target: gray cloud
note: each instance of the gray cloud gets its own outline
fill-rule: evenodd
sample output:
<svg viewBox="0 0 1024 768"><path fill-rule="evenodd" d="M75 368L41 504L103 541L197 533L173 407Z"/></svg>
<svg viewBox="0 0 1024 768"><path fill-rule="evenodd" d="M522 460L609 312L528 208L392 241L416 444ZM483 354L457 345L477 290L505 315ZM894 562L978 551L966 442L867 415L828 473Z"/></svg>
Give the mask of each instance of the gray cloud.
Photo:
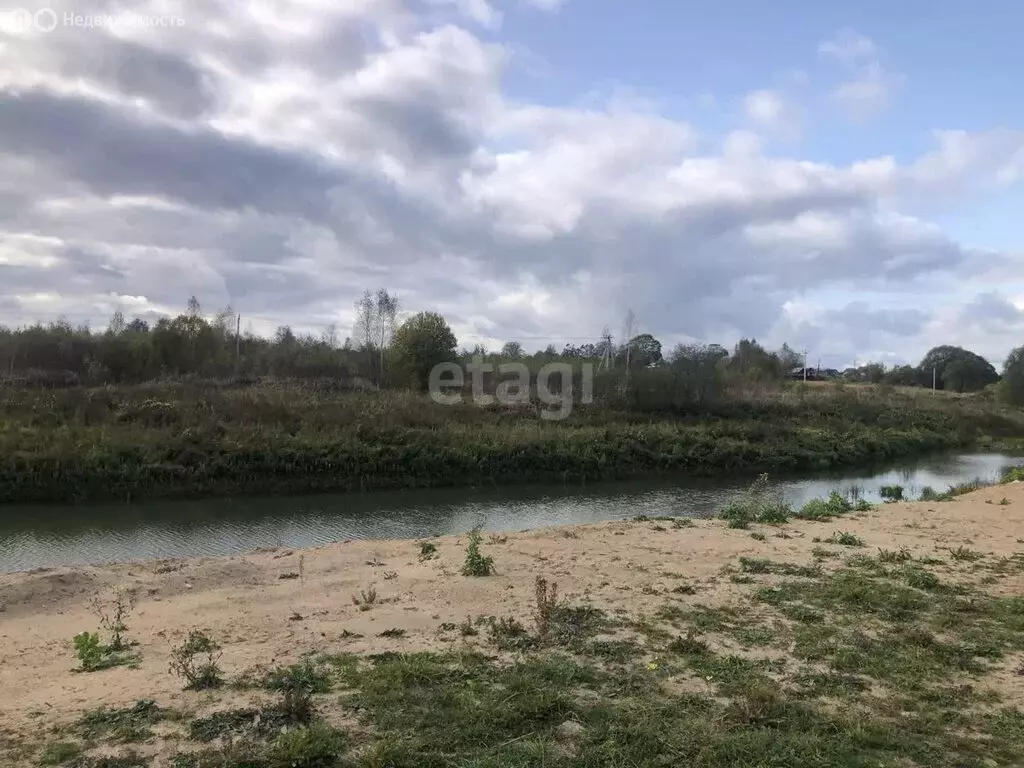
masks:
<svg viewBox="0 0 1024 768"><path fill-rule="evenodd" d="M68 312L99 323L119 303L129 314L176 310L194 293L208 310L231 303L261 327L287 321L300 327L348 321L353 301L364 288L384 285L400 294L406 309L439 308L465 337L529 338L532 347L617 327L628 308L665 341L691 336L728 344L741 334L780 343L790 333L812 343L900 350L941 329L923 311L852 301L858 289L883 294L929 281L950 282L977 267L980 256L916 217L899 214L901 200L920 191L1006 170L1020 144L1015 134L946 137L936 151L905 168L885 159L846 168L748 153L741 157L701 156L693 127L627 104L552 108L510 101L500 89L511 49L486 44L456 24L483 13L475 4L435 3L426 23L398 0L378 0L359 13L349 6L298 9L270 4L276 24L224 3L189 6L186 28L125 34L72 30L19 47L25 58L0 67L0 277L4 288L0 322L20 323ZM848 296L809 319L793 314L801 303L840 289ZM990 261L1015 264L1003 253ZM1014 322L1005 305L996 314Z"/></svg>

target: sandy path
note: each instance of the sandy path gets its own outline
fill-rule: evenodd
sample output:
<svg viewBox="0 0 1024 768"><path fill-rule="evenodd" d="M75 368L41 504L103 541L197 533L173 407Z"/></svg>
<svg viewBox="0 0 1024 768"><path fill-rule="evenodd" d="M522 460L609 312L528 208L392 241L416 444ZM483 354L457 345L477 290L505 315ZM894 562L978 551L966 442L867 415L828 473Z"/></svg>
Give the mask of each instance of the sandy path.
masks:
<svg viewBox="0 0 1024 768"><path fill-rule="evenodd" d="M775 527L754 526L768 535L765 541L752 540L749 531L726 529L721 521L699 520L693 528L674 529L669 523L627 521L514 533L495 541L484 535L484 552L494 557L498 573L490 578L466 578L459 573L464 557L464 537L436 537L437 557L420 562L418 545L411 541L351 541L303 551L277 550L232 557L147 562L0 575L0 727L15 737L40 733L41 728L97 706L126 706L143 697L184 709L202 708L208 695L182 692L180 682L168 674L169 648L192 627L202 628L225 647L222 666L233 675L253 666L293 660L306 651L420 650L445 645L436 633L441 622L460 622L470 615L512 615L528 620L536 574L557 581L562 595L572 601L587 600L601 609L638 614L662 606L667 592L682 581L697 585L697 594L680 599L692 604L724 605L744 601L749 588L730 582L721 569L743 555L802 563L812 561L813 536L826 537L837 530L854 532L868 543L867 553L906 546L918 557L960 545L1001 557L1024 551L1024 483L987 488L945 503L899 503L823 523L796 521L780 527L794 538L774 538ZM99 628L86 603L95 595L107 596L117 587L136 589L139 601L129 621L128 637L139 641L143 659L139 669L116 668L92 674L78 674L70 640L75 633ZM1019 571L985 588L995 593L1024 594L1024 579ZM372 610L360 611L351 597L373 584L380 597ZM375 635L392 626L406 630L405 638L381 639ZM362 634L364 639L342 638L343 631ZM301 570L303 578L281 579ZM936 566L939 575L951 566Z"/></svg>

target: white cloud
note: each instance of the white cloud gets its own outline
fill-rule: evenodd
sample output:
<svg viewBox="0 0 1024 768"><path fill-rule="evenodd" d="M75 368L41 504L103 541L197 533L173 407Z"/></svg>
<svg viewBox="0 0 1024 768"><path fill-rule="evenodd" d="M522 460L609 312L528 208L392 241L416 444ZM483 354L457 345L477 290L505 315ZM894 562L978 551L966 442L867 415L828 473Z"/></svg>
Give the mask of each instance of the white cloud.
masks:
<svg viewBox="0 0 1024 768"><path fill-rule="evenodd" d="M398 293L407 309L435 308L449 317L461 340L518 338L536 348L618 326L627 307L667 343L684 336L729 343L741 334L781 343L788 333L816 334L853 354L860 343L897 353L936 341L949 329L884 302L857 298L864 289L884 297L928 281L951 293L985 263L1015 264L1007 254L978 254L905 209L919 197L940 192L950 200L985 185L1010 184L1022 170L1024 136L1014 131L936 133L934 150L909 163L878 156L840 165L762 154L762 142L792 128L800 106L774 90L749 93L744 103L747 126L722 136L702 136L686 121L624 98L593 100L586 106L551 106L510 99L501 86L515 49L481 40L479 27L497 24L488 4L437 0L424 17L399 0L238 6L223 1L197 6L186 30L143 30L116 39L102 30L66 30L29 47L15 41L0 67L0 282L0 322L17 324L59 315L100 324L116 306L144 314L175 311L194 293L209 310L230 303L259 331L287 322L301 329L350 324L352 301L364 288L384 285ZM875 51L860 42L823 52L860 66ZM798 305L822 309L803 319L792 314ZM832 306L823 298L838 290L849 295Z"/></svg>
<svg viewBox="0 0 1024 768"><path fill-rule="evenodd" d="M849 28L840 31L835 37L820 44L818 50L822 56L835 60L843 67L849 78L837 86L832 93L833 98L852 119L861 121L877 115L891 103L894 93L903 82L903 75L889 72L882 66L880 50L871 39Z"/></svg>

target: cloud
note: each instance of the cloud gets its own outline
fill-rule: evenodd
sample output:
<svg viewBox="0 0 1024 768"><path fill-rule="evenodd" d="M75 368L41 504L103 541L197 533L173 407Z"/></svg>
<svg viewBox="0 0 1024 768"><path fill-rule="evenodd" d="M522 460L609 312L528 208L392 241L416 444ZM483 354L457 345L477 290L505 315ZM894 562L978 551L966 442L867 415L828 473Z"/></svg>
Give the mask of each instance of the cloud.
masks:
<svg viewBox="0 0 1024 768"><path fill-rule="evenodd" d="M729 344L741 334L776 343L801 332L853 358L862 344L898 355L946 332L983 333L938 322L931 309L893 306L897 293L932 283L949 292L986 264L1001 264L1009 274L1017 262L1011 254L980 254L914 213L917 200L941 192L950 202L981 187L1011 184L1022 167L1022 135L1013 131L935 133L933 150L906 162L879 156L841 165L811 161L792 153L764 154L763 143L783 131L800 107L773 90L748 93L745 127L715 136L653 106L615 98L578 104L540 104L506 94L502 80L518 56L514 45L491 42L497 21L480 3L371 0L344 4L307 0L289 4L190 6L185 29L62 30L60 35L12 42L20 55L0 59L0 276L4 289L0 323L20 324L59 315L100 326L115 308L148 316L180 310L191 293L210 311L231 303L258 332L286 323L314 332L331 322L350 328L353 301L365 289L384 285L398 294L406 310L434 309L447 315L462 343L519 338L529 348L597 335L605 325L618 329L627 308L667 344L688 337ZM846 58L866 57L859 42ZM801 320L799 306L820 308Z"/></svg>
<svg viewBox="0 0 1024 768"><path fill-rule="evenodd" d="M779 135L791 138L799 138L802 127L802 113L796 105L791 103L778 91L764 89L751 92L744 97L743 104L745 116L752 124L772 131Z"/></svg>
<svg viewBox="0 0 1024 768"><path fill-rule="evenodd" d="M904 79L902 75L889 72L882 67L880 50L871 39L851 29L847 28L840 31L835 37L820 44L818 50L820 55L834 60L840 64L849 77L832 91L832 97L852 119L863 121L883 111L890 103L896 89L902 84Z"/></svg>

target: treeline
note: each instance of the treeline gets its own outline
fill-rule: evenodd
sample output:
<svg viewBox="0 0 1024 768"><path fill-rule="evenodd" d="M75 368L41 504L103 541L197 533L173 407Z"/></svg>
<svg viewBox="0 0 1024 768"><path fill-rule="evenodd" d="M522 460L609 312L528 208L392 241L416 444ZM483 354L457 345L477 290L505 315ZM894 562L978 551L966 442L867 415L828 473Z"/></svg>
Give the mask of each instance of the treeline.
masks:
<svg viewBox="0 0 1024 768"><path fill-rule="evenodd" d="M297 334L288 326L280 326L270 339L239 330L237 316L229 307L208 319L193 296L180 316L161 319L152 325L139 318L129 321L118 311L100 333L62 320L16 329L0 327L0 378L9 383L56 388L80 385L127 384L181 377L260 379L266 377L327 380L352 388L425 388L431 366L446 361L523 362L534 373L549 362L595 363L606 382L627 379L628 385L606 384L635 400L654 399L667 403L712 401L729 385L778 382L788 378L802 378L802 356L787 345L769 351L753 339L742 339L730 350L719 344L679 345L665 353L658 338L640 333L617 345L607 333L601 342L526 353L520 343L511 340L495 353L480 347L458 350L455 336L441 315L423 311L398 324L399 301L383 289L366 293L356 302L356 323L351 337L341 338L333 326L318 336ZM917 366L904 365L888 368L877 362L844 370L813 370L813 377L974 392L997 385L1003 400L1024 404L1024 346L1008 357L1003 378L987 360L966 349L945 345L931 349Z"/></svg>

